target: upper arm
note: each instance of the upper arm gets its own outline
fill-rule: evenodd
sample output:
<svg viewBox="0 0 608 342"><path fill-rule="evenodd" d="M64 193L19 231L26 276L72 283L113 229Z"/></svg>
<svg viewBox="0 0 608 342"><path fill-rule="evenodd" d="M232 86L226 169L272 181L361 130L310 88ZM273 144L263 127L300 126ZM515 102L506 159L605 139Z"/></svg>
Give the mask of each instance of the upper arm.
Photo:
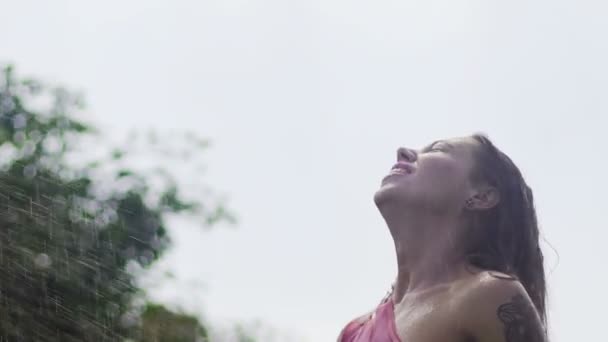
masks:
<svg viewBox="0 0 608 342"><path fill-rule="evenodd" d="M494 278L486 278L479 282L470 292L467 296L466 305L468 309L467 318L467 330L480 342L546 342L545 332L539 316L529 296L519 281Z"/></svg>

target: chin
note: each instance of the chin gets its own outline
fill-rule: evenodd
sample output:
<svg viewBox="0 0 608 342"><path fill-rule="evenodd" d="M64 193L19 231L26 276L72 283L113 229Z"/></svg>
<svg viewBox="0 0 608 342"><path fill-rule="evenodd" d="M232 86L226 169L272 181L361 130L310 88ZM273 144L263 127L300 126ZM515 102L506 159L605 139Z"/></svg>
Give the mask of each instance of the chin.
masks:
<svg viewBox="0 0 608 342"><path fill-rule="evenodd" d="M403 197L403 189L399 189L396 183L387 182L380 187L374 194L374 202L378 207L387 202L397 201L400 200L400 197Z"/></svg>

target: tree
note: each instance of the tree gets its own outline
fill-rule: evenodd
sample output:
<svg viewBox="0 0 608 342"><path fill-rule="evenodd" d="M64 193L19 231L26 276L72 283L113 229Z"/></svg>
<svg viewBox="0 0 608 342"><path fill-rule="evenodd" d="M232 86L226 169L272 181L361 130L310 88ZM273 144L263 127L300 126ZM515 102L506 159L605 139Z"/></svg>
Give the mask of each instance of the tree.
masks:
<svg viewBox="0 0 608 342"><path fill-rule="evenodd" d="M126 271L129 263L147 267L160 257L170 242L164 220L168 214L187 214L199 217L207 227L220 220L235 220L221 203L216 205L185 199L170 172L161 168L156 171L166 181L160 189L151 186L148 176L129 168L121 168L102 179L95 175L100 168L119 161L125 157L124 149L115 149L106 160L93 161L81 168L68 163L70 153L76 150L82 137L100 134L92 126L74 118L73 114L83 108L82 98L64 89L48 87L34 80L18 80L10 66L4 69L0 87L0 192L0 341L117 341L142 335L137 323L143 318L144 326L167 320L200 337L206 336L206 330L192 317L172 313L160 306L148 305L140 317L134 309L131 300L142 291L135 285L133 275ZM160 337L158 341L169 341Z"/></svg>
<svg viewBox="0 0 608 342"><path fill-rule="evenodd" d="M196 317L183 313L175 313L165 308L164 306L155 304L147 304L142 315L141 341L158 342L204 342L208 341L208 335L207 331L200 323Z"/></svg>

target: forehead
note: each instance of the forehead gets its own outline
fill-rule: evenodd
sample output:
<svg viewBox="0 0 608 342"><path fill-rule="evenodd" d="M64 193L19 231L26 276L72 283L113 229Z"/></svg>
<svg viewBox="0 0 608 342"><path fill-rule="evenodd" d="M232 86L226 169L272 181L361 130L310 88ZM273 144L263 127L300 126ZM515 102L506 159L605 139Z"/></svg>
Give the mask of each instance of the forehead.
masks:
<svg viewBox="0 0 608 342"><path fill-rule="evenodd" d="M443 143L449 146L450 152L464 157L472 158L475 151L479 146L479 142L469 135L464 137L456 137L438 140L434 143L440 144Z"/></svg>
<svg viewBox="0 0 608 342"><path fill-rule="evenodd" d="M455 137L446 139L442 139L442 141L444 141L460 148L466 148L471 149L475 148L478 144L477 140L470 136L466 136L464 137Z"/></svg>

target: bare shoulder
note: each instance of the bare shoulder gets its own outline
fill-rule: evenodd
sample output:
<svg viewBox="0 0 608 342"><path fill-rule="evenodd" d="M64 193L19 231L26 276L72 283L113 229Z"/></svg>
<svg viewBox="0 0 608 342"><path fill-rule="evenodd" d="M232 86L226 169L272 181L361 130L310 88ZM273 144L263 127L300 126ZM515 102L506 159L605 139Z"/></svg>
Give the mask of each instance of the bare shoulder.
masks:
<svg viewBox="0 0 608 342"><path fill-rule="evenodd" d="M455 292L455 304L461 312L468 312L472 314L467 318L476 319L476 315L472 313L480 313L489 310L488 308L509 301L514 297L519 296L527 296L526 292L522 284L515 278L507 274L495 271L484 271L473 274L465 280L460 283Z"/></svg>
<svg viewBox="0 0 608 342"><path fill-rule="evenodd" d="M471 302L480 302L479 305L492 299L501 300L512 297L513 295L522 294L520 295L526 294L524 287L515 277L498 271L482 271L475 274L468 279L461 288L461 292L464 300L471 304Z"/></svg>
<svg viewBox="0 0 608 342"><path fill-rule="evenodd" d="M506 274L494 271L483 271L471 277L460 289L458 303L459 311L463 313L462 321L467 330L481 342L524 342L545 342L543 327L538 314L532 302L523 285L515 278Z"/></svg>

